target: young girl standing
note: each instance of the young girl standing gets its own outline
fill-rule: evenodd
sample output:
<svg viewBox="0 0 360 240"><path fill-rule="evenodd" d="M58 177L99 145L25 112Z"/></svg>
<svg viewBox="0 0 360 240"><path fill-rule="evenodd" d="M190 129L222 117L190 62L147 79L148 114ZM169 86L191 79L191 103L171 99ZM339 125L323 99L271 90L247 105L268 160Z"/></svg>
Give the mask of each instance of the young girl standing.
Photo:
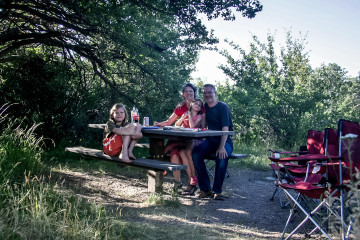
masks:
<svg viewBox="0 0 360 240"><path fill-rule="evenodd" d="M187 166L187 174L189 178L189 185L183 193L185 195L193 195L197 188L196 186L198 183L194 166L192 160L192 150L194 146L198 140L195 140L186 142L186 148L181 149L179 153L183 164ZM202 116L203 102L201 99L195 99L190 105L190 110L184 113L181 117L175 124L175 126L180 126L186 128L197 128L201 127L202 120Z"/></svg>
<svg viewBox="0 0 360 240"><path fill-rule="evenodd" d="M104 131L103 140L103 149L106 154L110 156L118 156L123 162L130 163L137 158L133 154L133 150L136 143L138 139L142 137L141 129L142 125L138 123L128 123L128 114L125 105L118 103L111 108L109 120L106 124Z"/></svg>

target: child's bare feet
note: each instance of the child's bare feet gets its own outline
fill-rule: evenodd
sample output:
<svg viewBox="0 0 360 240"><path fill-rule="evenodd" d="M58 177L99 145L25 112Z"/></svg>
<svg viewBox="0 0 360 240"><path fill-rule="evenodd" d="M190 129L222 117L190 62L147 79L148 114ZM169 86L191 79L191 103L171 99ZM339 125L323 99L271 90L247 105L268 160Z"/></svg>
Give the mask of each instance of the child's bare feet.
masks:
<svg viewBox="0 0 360 240"><path fill-rule="evenodd" d="M121 153L119 157L123 162L128 163L132 163L132 161L130 160L128 156L122 153Z"/></svg>
<svg viewBox="0 0 360 240"><path fill-rule="evenodd" d="M129 154L129 159L134 160L136 160L136 157L132 154L134 153L129 153L128 156Z"/></svg>

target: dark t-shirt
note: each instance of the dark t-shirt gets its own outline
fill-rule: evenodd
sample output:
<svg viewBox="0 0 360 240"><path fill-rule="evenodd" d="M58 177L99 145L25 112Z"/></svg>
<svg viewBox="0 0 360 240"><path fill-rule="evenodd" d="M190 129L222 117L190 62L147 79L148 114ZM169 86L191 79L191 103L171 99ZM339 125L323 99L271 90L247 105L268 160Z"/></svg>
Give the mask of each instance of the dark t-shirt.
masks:
<svg viewBox="0 0 360 240"><path fill-rule="evenodd" d="M207 103L205 103L206 115L206 122L209 130L217 130L221 131L224 126L228 126L229 127L229 131L233 131L233 126L230 109L229 108L227 104L219 101L214 107L209 107ZM227 140L232 142L230 134ZM215 138L219 138L221 137L217 137Z"/></svg>
<svg viewBox="0 0 360 240"><path fill-rule="evenodd" d="M109 120L106 124L103 135L103 139L108 138L113 135L113 129L116 128L123 127L127 125L129 123L122 122L122 123L118 125L111 119L112 120Z"/></svg>

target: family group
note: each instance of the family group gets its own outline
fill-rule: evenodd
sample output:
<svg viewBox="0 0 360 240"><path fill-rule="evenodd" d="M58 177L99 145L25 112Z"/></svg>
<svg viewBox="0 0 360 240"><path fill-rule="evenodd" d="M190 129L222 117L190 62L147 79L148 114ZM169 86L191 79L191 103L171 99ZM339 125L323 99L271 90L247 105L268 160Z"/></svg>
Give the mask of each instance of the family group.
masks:
<svg viewBox="0 0 360 240"><path fill-rule="evenodd" d="M170 154L171 163L183 164L187 166L187 173L189 180L189 186L181 193L184 195L193 195L197 189L197 184L200 189L199 198L206 198L212 197L217 200L223 200L222 191L222 187L227 170L229 156L233 150L233 143L230 135L208 137L201 140L181 141L169 140L165 147L165 154ZM173 124L186 128L197 128L221 131L233 131L233 126L230 109L227 104L218 100L215 86L211 84L205 84L202 89L203 99L198 98L198 87L190 83L187 83L182 87L181 94L184 100L178 104L169 118L165 121L160 122L154 121L154 126L160 127L169 126ZM115 104L110 111L110 118L105 127L103 144L105 153L112 156L118 155L124 162L130 163L137 158L133 155L133 150L136 143L142 136L141 130L142 126L138 123L129 123L127 110L123 104ZM212 189L204 159L211 153L216 153L215 176ZM181 188L180 171L174 171L174 190L177 191ZM110 142L116 142L118 147L113 147L109 148Z"/></svg>

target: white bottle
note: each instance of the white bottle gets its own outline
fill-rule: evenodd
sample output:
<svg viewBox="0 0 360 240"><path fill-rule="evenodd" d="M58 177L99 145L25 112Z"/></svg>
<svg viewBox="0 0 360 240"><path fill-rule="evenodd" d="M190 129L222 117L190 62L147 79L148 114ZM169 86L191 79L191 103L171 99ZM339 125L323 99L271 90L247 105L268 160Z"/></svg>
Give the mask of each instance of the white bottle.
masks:
<svg viewBox="0 0 360 240"><path fill-rule="evenodd" d="M133 106L133 108L131 112L131 122L133 123L134 122L134 118L137 114L135 106Z"/></svg>
<svg viewBox="0 0 360 240"><path fill-rule="evenodd" d="M137 123L139 122L140 118L138 109L136 107L135 111L136 115L134 117L134 122Z"/></svg>

